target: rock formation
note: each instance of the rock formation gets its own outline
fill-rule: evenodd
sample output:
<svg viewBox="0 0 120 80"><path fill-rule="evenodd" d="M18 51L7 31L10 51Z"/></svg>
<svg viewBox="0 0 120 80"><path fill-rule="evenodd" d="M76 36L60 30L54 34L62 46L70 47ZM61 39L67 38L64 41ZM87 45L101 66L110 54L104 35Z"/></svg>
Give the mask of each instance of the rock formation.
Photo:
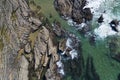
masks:
<svg viewBox="0 0 120 80"><path fill-rule="evenodd" d="M119 21L117 20L113 20L109 23L112 29L113 30L117 32L118 32L118 29L117 28L119 24Z"/></svg>
<svg viewBox="0 0 120 80"><path fill-rule="evenodd" d="M98 23L100 23L104 22L103 19L104 19L102 14L98 19Z"/></svg>
<svg viewBox="0 0 120 80"><path fill-rule="evenodd" d="M7 31L3 37L2 36L4 46L2 46L3 48L0 55L1 56L0 71L2 74L0 72L0 79L3 80L42 80L46 78L48 80L60 80L61 78L59 74L57 72L57 67L56 63L59 59L59 57L57 53L57 44L56 37L53 31L45 20L46 20L44 16L42 15L40 10L40 6L35 5L35 4L33 1L29 2L30 1L26 2L26 0L16 0L18 1L10 0L5 0L7 1L1 0L0 3L1 7L0 8L2 11L0 12L1 18L0 27L4 33L5 29ZM46 22L45 23L45 24L42 23Z"/></svg>
<svg viewBox="0 0 120 80"><path fill-rule="evenodd" d="M72 48L70 49L73 51L68 53L70 54L69 58L74 58L74 54L71 53L75 51L79 51L79 53L80 53L79 46L78 42L76 37L72 35L72 36L68 34L65 30L61 29L61 27L60 23L56 21L51 25L46 17L42 14L41 9L41 7L35 4L34 1L18 0L1 0L0 3L0 20L1 18L0 25L0 32L2 33L0 44L0 80L62 80L63 76L59 73L59 69L60 67L56 64L61 60L61 56L59 55L60 51L63 52L65 51L63 50L67 50L66 43L68 37L69 35L73 42L71 44ZM75 54L76 59L74 59L71 63L73 66L74 70L74 71L78 71L78 75L80 76L81 72L82 60L82 56L78 56L78 59L76 55ZM80 63L79 68L80 69L76 68L78 63ZM82 54L78 54L78 55L82 55ZM67 54L67 53L68 52L64 53ZM68 63L69 62L65 63L68 64ZM74 67L75 64L76 67Z"/></svg>
<svg viewBox="0 0 120 80"><path fill-rule="evenodd" d="M55 9L57 10L61 17L63 17L65 19L71 19L78 24L79 24L85 21L89 21L92 20L92 16L93 16L89 8L87 8L83 9L86 3L86 0L55 0L54 3Z"/></svg>

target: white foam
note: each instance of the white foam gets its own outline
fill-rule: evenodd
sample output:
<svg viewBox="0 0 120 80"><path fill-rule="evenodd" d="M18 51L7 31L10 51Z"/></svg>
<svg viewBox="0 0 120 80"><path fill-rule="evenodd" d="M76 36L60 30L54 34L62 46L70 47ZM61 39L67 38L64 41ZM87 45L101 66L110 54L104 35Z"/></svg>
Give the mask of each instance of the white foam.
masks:
<svg viewBox="0 0 120 80"><path fill-rule="evenodd" d="M61 63L61 60L60 60L56 63L58 67L58 73L62 74L63 76L65 73L63 68L64 68L62 61Z"/></svg>
<svg viewBox="0 0 120 80"><path fill-rule="evenodd" d="M61 69L59 71L60 74L65 75L64 71L65 70Z"/></svg>
<svg viewBox="0 0 120 80"><path fill-rule="evenodd" d="M104 1L105 3L105 0L87 0L87 5L83 8L90 8L92 13L98 10L98 9L101 5Z"/></svg>
<svg viewBox="0 0 120 80"><path fill-rule="evenodd" d="M114 35L118 32L113 31L109 25L107 24L102 24L102 25L95 29L94 32L97 36L98 34L98 38L102 38L103 39L107 37L108 36Z"/></svg>
<svg viewBox="0 0 120 80"><path fill-rule="evenodd" d="M74 23L72 19L68 19L67 23L68 21L68 25L73 26L74 26Z"/></svg>
<svg viewBox="0 0 120 80"><path fill-rule="evenodd" d="M70 51L71 58L73 59L77 57L77 51L74 49Z"/></svg>
<svg viewBox="0 0 120 80"><path fill-rule="evenodd" d="M72 41L69 37L66 42L66 46L70 48L72 48L72 46L71 45Z"/></svg>
<svg viewBox="0 0 120 80"><path fill-rule="evenodd" d="M93 13L93 18L95 19L99 18L99 17L102 13L104 20L104 21L99 27L94 30L94 33L99 37L97 38L102 38L103 39L107 37L108 36L120 34L116 32L112 30L112 29L109 24L112 20L117 19L119 20L120 19L116 14L115 16L112 12L113 7L117 5L116 4L114 0L108 0L110 1L104 0L87 0L87 3L85 7L83 8L90 8L92 13ZM120 30L120 26L118 26L118 30Z"/></svg>
<svg viewBox="0 0 120 80"><path fill-rule="evenodd" d="M56 63L58 67L62 67L63 65L61 61L60 60Z"/></svg>

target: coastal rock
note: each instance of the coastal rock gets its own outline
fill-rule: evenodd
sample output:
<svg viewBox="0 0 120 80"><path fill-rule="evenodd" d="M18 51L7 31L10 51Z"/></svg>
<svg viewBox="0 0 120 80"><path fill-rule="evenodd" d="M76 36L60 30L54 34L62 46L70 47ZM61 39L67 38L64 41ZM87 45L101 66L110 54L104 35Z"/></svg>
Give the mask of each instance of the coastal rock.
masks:
<svg viewBox="0 0 120 80"><path fill-rule="evenodd" d="M83 22L84 22L84 20L85 18L85 21L90 21L91 19L92 21L92 14L89 8L87 8L83 9L86 3L86 0L55 0L54 3L55 8L62 18L63 17L65 19L71 19L78 24L79 24Z"/></svg>
<svg viewBox="0 0 120 80"><path fill-rule="evenodd" d="M52 25L54 33L59 37L65 37L66 35L64 34L66 34L64 30L63 30L61 25L60 22L56 21L54 21L54 23Z"/></svg>
<svg viewBox="0 0 120 80"><path fill-rule="evenodd" d="M87 32L88 34L90 30L91 32L91 28L90 25L85 24L85 25L79 27L78 30L80 33L81 34L84 36L87 35Z"/></svg>
<svg viewBox="0 0 120 80"><path fill-rule="evenodd" d="M77 44L76 40L77 40L72 34L71 36L71 40L74 41L66 45L69 46L67 48L69 55L65 53L68 57L70 54L71 58L66 60L63 59L62 61L64 65L64 70L66 75L71 76L72 79L75 80L79 79L82 73L84 64L83 60L82 51L81 45L79 41ZM66 79L66 77L63 78Z"/></svg>
<svg viewBox="0 0 120 80"><path fill-rule="evenodd" d="M93 14L91 12L90 8L84 8L83 11L84 17L86 21L88 21L92 20Z"/></svg>
<svg viewBox="0 0 120 80"><path fill-rule="evenodd" d="M113 20L109 23L110 25L110 26L112 29L113 30L117 32L118 32L118 29L117 28L119 24L119 21L117 20Z"/></svg>
<svg viewBox="0 0 120 80"><path fill-rule="evenodd" d="M27 43L25 46L25 51L26 53L30 53L31 51L31 47L30 43Z"/></svg>
<svg viewBox="0 0 120 80"><path fill-rule="evenodd" d="M98 23L100 23L104 22L103 19L104 19L102 14L98 19Z"/></svg>

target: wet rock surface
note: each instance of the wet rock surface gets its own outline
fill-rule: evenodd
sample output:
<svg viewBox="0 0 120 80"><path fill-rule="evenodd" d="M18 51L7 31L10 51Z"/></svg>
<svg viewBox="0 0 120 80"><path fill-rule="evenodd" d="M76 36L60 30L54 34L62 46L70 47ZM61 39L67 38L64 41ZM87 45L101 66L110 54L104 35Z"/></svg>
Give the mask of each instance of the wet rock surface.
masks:
<svg viewBox="0 0 120 80"><path fill-rule="evenodd" d="M109 23L112 29L113 30L117 32L119 32L117 28L119 24L119 21L117 20L113 20Z"/></svg>
<svg viewBox="0 0 120 80"><path fill-rule="evenodd" d="M65 19L69 18L68 19L70 18L71 19L78 24L82 23L82 21L83 23L85 18L85 21L89 21L92 20L92 16L93 16L89 8L87 8L83 9L86 3L86 0L55 0L54 3L55 9L57 10L61 17L65 18Z"/></svg>
<svg viewBox="0 0 120 80"><path fill-rule="evenodd" d="M103 19L104 21L103 15L101 15L98 19L98 23L100 23L104 22Z"/></svg>

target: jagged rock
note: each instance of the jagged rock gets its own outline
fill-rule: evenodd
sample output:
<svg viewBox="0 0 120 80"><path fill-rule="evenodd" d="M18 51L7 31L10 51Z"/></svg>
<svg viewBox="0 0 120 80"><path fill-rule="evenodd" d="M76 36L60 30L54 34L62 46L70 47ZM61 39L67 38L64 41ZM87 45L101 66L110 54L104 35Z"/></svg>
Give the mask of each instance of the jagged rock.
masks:
<svg viewBox="0 0 120 80"><path fill-rule="evenodd" d="M82 73L84 65L82 54L82 52L81 45L79 45L78 47L77 45L77 49L78 55L77 53L77 58L73 58L72 60L70 59L64 61L63 59L63 61L65 74L68 76L71 76L72 80L76 80L79 79ZM63 78L66 80L66 77Z"/></svg>
<svg viewBox="0 0 120 80"><path fill-rule="evenodd" d="M56 9L59 13L62 17L63 16L67 17L71 16L72 5L71 7L71 5L72 1L68 0L64 1L66 0L55 0L54 4Z"/></svg>
<svg viewBox="0 0 120 80"><path fill-rule="evenodd" d="M113 30L117 32L118 32L118 29L117 28L119 24L119 21L117 20L113 20L109 23L112 29Z"/></svg>
<svg viewBox="0 0 120 80"><path fill-rule="evenodd" d="M54 80L58 79L59 80L58 78L62 78L58 75L60 74L57 74L57 67L55 67L56 65L56 63L59 59L59 57L57 53L57 48L58 50L57 46L58 47L56 43L53 39L55 38L55 35L51 34L54 33L48 29L47 28L43 26L43 30L42 28L39 33L35 42L34 53L35 51L35 64L34 62L35 66L35 69L39 69L40 73L36 75L40 76L40 79L44 78L43 77L47 79L48 80ZM45 70L45 74L44 72ZM41 74L43 75L40 75Z"/></svg>
<svg viewBox="0 0 120 80"><path fill-rule="evenodd" d="M98 23L100 23L104 22L103 19L104 19L102 14L98 19Z"/></svg>
<svg viewBox="0 0 120 80"><path fill-rule="evenodd" d="M66 39L62 39L59 43L59 50L60 50L64 51L66 47Z"/></svg>
<svg viewBox="0 0 120 80"><path fill-rule="evenodd" d="M30 53L31 51L31 47L30 43L27 43L25 46L25 51L26 53Z"/></svg>
<svg viewBox="0 0 120 80"><path fill-rule="evenodd" d="M62 28L60 22L56 21L54 21L53 26L54 33L59 37L65 37L65 31L62 29L60 28Z"/></svg>
<svg viewBox="0 0 120 80"><path fill-rule="evenodd" d="M92 19L92 14L89 8L87 8L83 9L84 5L85 7L86 1L87 0L55 0L54 3L55 8L62 17L68 19L66 18L71 18L72 20L78 24L82 23L84 20L82 19L85 19L85 21L88 21Z"/></svg>
<svg viewBox="0 0 120 80"><path fill-rule="evenodd" d="M90 25L85 25L81 28L77 30L83 35L86 35L90 30L91 32L91 29Z"/></svg>
<svg viewBox="0 0 120 80"><path fill-rule="evenodd" d="M83 11L84 17L86 21L88 21L92 20L93 14L91 12L90 8L84 8Z"/></svg>

